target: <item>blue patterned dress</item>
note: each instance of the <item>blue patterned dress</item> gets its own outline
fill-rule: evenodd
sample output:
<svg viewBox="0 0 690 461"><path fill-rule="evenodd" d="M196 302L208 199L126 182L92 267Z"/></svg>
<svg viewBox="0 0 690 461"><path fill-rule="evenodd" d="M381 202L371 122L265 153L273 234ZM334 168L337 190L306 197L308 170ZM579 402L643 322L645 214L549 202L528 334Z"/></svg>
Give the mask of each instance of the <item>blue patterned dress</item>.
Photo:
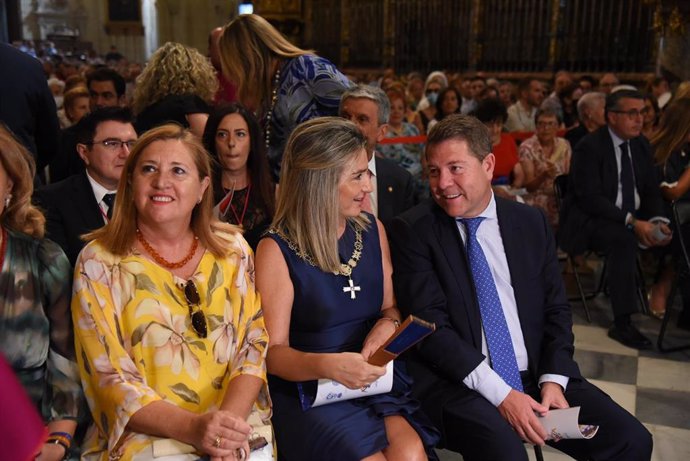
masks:
<svg viewBox="0 0 690 461"><path fill-rule="evenodd" d="M393 388L390 393L339 402L303 410L301 406L298 387L307 392L315 387L315 381L302 383L290 382L269 374L269 386L273 404L273 421L280 458L285 461L327 460L332 461L355 461L371 455L388 446L383 417L393 415L402 415L419 434L431 459L436 459L432 448L438 439L438 434L419 409L419 404L410 397L411 378L406 375L401 364L396 361ZM286 261L294 288L289 336L290 346L301 351L318 353L359 352L366 336L380 315L383 298L383 280L382 259L377 226L373 223L369 230L364 231L362 256L351 275L355 286L361 287L355 299L342 290L348 283L347 277L323 271L300 258L287 241L274 232L268 234L279 246ZM349 261L356 240L353 225L349 224L338 243L341 261ZM373 215L368 218L374 223Z"/></svg>
<svg viewBox="0 0 690 461"><path fill-rule="evenodd" d="M278 176L280 171L280 164L287 139L297 125L310 119L322 116L337 116L341 95L354 84L344 75L329 60L313 55L303 55L298 57L286 60L281 70L276 103L272 113L271 126L271 136L268 152L269 162L274 173Z"/></svg>

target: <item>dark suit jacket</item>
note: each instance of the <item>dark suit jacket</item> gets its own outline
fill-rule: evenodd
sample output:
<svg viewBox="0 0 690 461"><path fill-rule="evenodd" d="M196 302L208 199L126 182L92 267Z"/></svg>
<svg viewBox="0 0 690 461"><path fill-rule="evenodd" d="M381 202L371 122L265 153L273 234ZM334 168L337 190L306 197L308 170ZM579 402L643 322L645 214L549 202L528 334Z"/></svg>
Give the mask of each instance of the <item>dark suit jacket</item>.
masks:
<svg viewBox="0 0 690 461"><path fill-rule="evenodd" d="M57 118L55 102L47 82L42 66L38 60L7 44L0 43L0 66L2 74L0 88L0 121L4 122L34 155L37 162L38 172L49 163L56 153L59 134L59 123Z"/></svg>
<svg viewBox="0 0 690 461"><path fill-rule="evenodd" d="M483 360L480 313L463 243L454 220L429 199L394 219L390 226L390 238L394 271L393 278L395 292L399 307L404 316L411 314L436 324L437 330L422 342L410 358L410 368L419 389L433 390L442 399L453 393L468 391L461 382ZM556 255L555 243L548 221L539 209L496 198L498 220L527 351L529 371L535 379L547 372L581 380L579 368L572 358L574 349L570 306L567 301Z"/></svg>
<svg viewBox="0 0 690 461"><path fill-rule="evenodd" d="M569 193L564 203L561 215L561 228L560 242L563 249L570 252L580 252L586 248L584 239L589 232L596 232L595 228L588 227L588 222L594 219L610 220L625 225L625 213L615 205L618 188L618 172L613 144L608 128L604 126L583 138L576 146L572 158L568 189ZM641 136L630 140L630 149L637 191L640 197L640 205L635 216L642 219L648 219L654 216L665 216L664 210L650 146L645 137Z"/></svg>
<svg viewBox="0 0 690 461"><path fill-rule="evenodd" d="M392 218L409 209L415 205L414 184L412 175L406 170L393 161L376 156L375 158L377 175L377 191L378 219L386 226Z"/></svg>
<svg viewBox="0 0 690 461"><path fill-rule="evenodd" d="M73 125L60 132L60 139L59 150L50 165L50 178L51 182L58 182L68 178L73 175L79 174L83 174L85 167L83 160L80 158L76 148L77 144L77 131L78 125Z"/></svg>
<svg viewBox="0 0 690 461"><path fill-rule="evenodd" d="M90 184L85 172L41 188L34 193L34 198L38 204L46 213L46 236L60 245L65 252L70 262L74 266L78 255L85 244L79 236L104 226L104 220Z"/></svg>

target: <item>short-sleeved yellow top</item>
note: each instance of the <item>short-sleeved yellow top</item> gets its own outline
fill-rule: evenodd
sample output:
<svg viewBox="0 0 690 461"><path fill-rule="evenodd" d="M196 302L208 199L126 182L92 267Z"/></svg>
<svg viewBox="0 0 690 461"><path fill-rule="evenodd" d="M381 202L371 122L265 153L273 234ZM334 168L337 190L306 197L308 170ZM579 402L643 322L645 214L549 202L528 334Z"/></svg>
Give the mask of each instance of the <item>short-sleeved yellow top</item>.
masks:
<svg viewBox="0 0 690 461"><path fill-rule="evenodd" d="M253 256L243 237L228 236L233 241L231 255L219 259L206 250L192 278L201 298L200 306L207 320L208 336L201 339L193 329L183 288L187 280L180 279L134 250L124 257L112 255L95 241L85 246L76 264L72 309L75 331L76 350L82 383L94 421L84 442L83 459L131 459L150 451L155 437L129 431L126 427L131 416L150 402L164 400L195 413L204 413L220 407L229 382L236 376L244 374L258 377L265 382L253 409L265 424L270 419L270 403L266 381L265 358L268 340L258 294L255 290Z"/></svg>

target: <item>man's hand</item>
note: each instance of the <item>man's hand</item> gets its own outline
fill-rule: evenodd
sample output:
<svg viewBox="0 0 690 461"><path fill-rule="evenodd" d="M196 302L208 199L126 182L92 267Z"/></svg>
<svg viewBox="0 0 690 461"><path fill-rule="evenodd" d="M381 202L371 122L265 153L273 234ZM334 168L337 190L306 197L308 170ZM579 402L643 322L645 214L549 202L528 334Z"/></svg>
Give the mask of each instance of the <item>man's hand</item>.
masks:
<svg viewBox="0 0 690 461"><path fill-rule="evenodd" d="M541 395L542 399L541 404L548 409L562 409L569 408L569 404L565 398L562 387L558 384L553 382L543 382L541 389Z"/></svg>
<svg viewBox="0 0 690 461"><path fill-rule="evenodd" d="M634 231L637 238L641 244L647 247L659 246L663 246L669 243L671 239L671 229L665 224L661 223L659 224L661 231L667 238L658 241L655 237L656 224L649 221L637 220L634 225Z"/></svg>
<svg viewBox="0 0 690 461"><path fill-rule="evenodd" d="M536 412L542 415L547 414L548 408L537 402L528 395L511 389L508 395L498 407L499 412L509 423L521 438L526 441L535 445L544 446L547 434L539 422L535 413Z"/></svg>

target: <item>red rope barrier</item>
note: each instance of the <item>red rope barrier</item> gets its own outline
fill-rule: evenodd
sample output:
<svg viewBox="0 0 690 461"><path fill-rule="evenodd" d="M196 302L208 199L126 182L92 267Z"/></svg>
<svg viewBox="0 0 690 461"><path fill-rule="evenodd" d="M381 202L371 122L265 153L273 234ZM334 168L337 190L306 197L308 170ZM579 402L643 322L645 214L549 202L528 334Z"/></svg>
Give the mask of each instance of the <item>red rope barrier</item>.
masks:
<svg viewBox="0 0 690 461"><path fill-rule="evenodd" d="M391 144L422 144L426 142L426 135L420 135L416 136L407 136L391 138L385 138L378 143L382 145ZM521 131L507 133L511 135L516 142L521 142L531 137L535 132ZM559 130L557 134L559 137L563 137L566 131L564 130Z"/></svg>

